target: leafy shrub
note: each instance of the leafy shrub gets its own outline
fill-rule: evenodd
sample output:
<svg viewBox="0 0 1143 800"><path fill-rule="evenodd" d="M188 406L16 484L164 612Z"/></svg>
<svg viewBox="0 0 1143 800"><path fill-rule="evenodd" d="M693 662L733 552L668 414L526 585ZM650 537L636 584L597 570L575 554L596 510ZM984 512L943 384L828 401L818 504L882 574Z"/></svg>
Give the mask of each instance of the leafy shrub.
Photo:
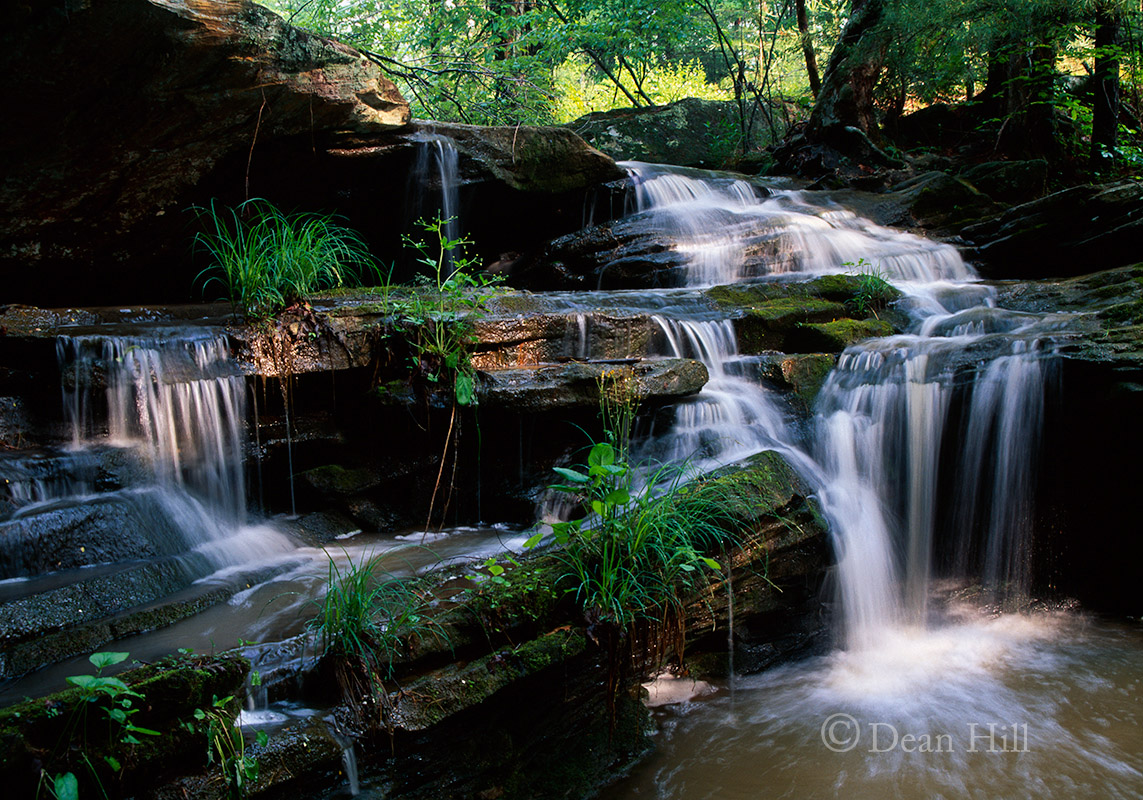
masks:
<svg viewBox="0 0 1143 800"><path fill-rule="evenodd" d="M466 249L473 243L465 237L452 238L448 231L452 218L442 219L439 215L431 220L421 220L419 224L431 238L427 243L404 236L404 244L419 253L418 261L427 271L418 276L416 291L400 295L390 295L395 326L411 346L413 375L433 384L446 384L451 381L456 403L465 407L475 401L475 372L471 363L471 353L476 342L474 321L481 316L484 303L491 293L490 287L501 279L478 274L478 260L468 255Z"/></svg>

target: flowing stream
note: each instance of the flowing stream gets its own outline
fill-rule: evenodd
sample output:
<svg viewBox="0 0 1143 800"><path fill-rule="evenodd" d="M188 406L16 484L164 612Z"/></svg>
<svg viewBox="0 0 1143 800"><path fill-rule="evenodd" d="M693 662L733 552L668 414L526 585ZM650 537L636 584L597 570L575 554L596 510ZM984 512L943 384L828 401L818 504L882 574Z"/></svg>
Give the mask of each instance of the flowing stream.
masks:
<svg viewBox="0 0 1143 800"><path fill-rule="evenodd" d="M609 798L898 797L1136 797L1143 793L1142 635L1138 630L1028 603L1029 550L1039 442L1045 404L1054 382L1054 349L1069 327L1067 316L1019 314L996 308L992 290L979 284L953 248L882 228L798 191L774 189L765 194L744 181L629 163L639 187L639 208L688 255L688 284L707 285L790 272L837 272L842 264L875 270L904 291L909 331L847 348L819 394L809 443L794 434L765 390L754 382L728 377L725 365L737 359L731 331L720 322L664 323L673 353L703 359L712 381L659 447L678 457L721 463L766 446L781 451L814 487L833 536L840 639L835 652L734 682L735 690L659 709L659 753L604 795Z"/></svg>
<svg viewBox="0 0 1143 800"><path fill-rule="evenodd" d="M836 650L756 676L741 678L728 690L659 709L659 752L605 794L609 798L902 797L1137 797L1143 795L1143 637L1137 627L1110 623L1029 600L1030 544L1042 422L1056 382L1055 349L1068 334L1069 317L1006 312L953 247L876 225L816 194L707 173L631 163L638 214L686 256L686 288L642 292L552 293L547 302L570 315L568 356L591 359L592 314L646 314L654 327L655 355L694 358L706 364L711 380L699 395L675 406L672 424L639 442L636 457L704 472L768 448L780 451L813 487L831 532L836 559ZM67 451L7 462L9 514L0 524L15 530L101 504L138 540L139 560L166 559L179 566L182 593L229 580L232 599L180 623L115 644L144 660L181 648L224 649L243 639L274 642L300 632L330 568L379 554L393 575L413 574L446 560L477 558L519 546L525 534L502 526L386 536L360 532L327 551L303 547L269 522L252 522L247 513L243 457L247 386L215 332L187 328L151 336L77 336L58 339L65 411L72 433ZM810 425L797 424L788 406L759 380L759 359L739 354L733 323L698 296L697 287L746 281L771 281L846 271L875 270L902 290L908 332L848 347L822 389ZM0 600L104 575L108 562L93 557L61 573L41 574L0 551ZM441 188L431 205L456 215L456 151L444 137L429 136L422 145L419 182ZM64 676L87 670L78 658L3 690L0 701L58 687ZM108 449L127 453L129 479L112 492L99 492L97 464ZM272 670L305 657L294 652L265 665Z"/></svg>

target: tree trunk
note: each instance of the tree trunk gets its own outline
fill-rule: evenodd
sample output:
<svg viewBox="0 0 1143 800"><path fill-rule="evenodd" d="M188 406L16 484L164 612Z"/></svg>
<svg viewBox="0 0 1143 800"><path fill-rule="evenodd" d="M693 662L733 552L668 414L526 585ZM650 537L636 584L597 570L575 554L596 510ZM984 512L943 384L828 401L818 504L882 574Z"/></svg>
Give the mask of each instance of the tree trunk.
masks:
<svg viewBox="0 0 1143 800"><path fill-rule="evenodd" d="M807 136L817 138L835 129L855 128L875 142L880 136L873 101L873 91L881 75L888 43L887 34L880 24L883 11L883 0L852 0L849 20L828 62L817 99L807 127Z"/></svg>
<svg viewBox="0 0 1143 800"><path fill-rule="evenodd" d="M1003 120L997 133L995 151L1016 158L1033 158L1055 155L1059 147L1054 107L1052 99L1056 51L1051 44L1033 44L1026 41L1010 39L990 54L985 90L979 97L989 117Z"/></svg>
<svg viewBox="0 0 1143 800"><path fill-rule="evenodd" d="M797 21L810 89L815 100L820 93L821 85L812 38L810 34L805 0L796 0L795 5Z"/></svg>
<svg viewBox="0 0 1143 800"><path fill-rule="evenodd" d="M1095 25L1095 56L1093 118L1091 144L1091 162L1093 171L1098 171L1107 153L1113 152L1116 144L1120 98L1118 45L1120 26L1120 19L1111 0L1104 0L1096 6Z"/></svg>

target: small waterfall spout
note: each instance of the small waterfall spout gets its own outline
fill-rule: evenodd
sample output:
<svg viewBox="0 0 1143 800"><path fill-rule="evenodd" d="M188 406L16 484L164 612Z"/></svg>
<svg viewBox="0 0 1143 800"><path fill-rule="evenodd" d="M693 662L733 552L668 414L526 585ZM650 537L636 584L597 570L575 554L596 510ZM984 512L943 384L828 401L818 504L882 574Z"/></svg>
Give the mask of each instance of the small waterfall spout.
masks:
<svg viewBox="0 0 1143 800"><path fill-rule="evenodd" d="M692 470L700 474L740 460L765 449L789 451L792 438L783 410L774 399L746 375L750 366L739 357L733 323L729 320L694 320L672 319L656 315L651 317L663 335L666 346L664 355L695 359L707 366L709 381L698 396L677 406L674 427L668 435L648 441L639 454L642 459L660 463L685 463Z"/></svg>
<svg viewBox="0 0 1143 800"><path fill-rule="evenodd" d="M446 221L443 232L451 241L460 238L459 199L459 157L454 141L449 137L437 134L426 134L420 137L416 162L410 178L412 195L414 199L413 206L422 218L438 214L441 220Z"/></svg>
<svg viewBox="0 0 1143 800"><path fill-rule="evenodd" d="M102 444L135 448L149 467L150 480L121 490L115 496L143 531L155 553L177 556L190 574L200 577L220 568L239 565L286 553L294 547L289 538L267 526L247 526L242 444L245 419L245 382L231 360L225 336L192 329L161 338L106 336L59 337L56 348L63 377L63 404L72 429L72 448L78 455ZM30 505L17 512L24 516L37 510Z"/></svg>
<svg viewBox="0 0 1143 800"><path fill-rule="evenodd" d="M73 444L78 447L98 436L94 388L100 378L103 383L108 441L118 445L141 444L160 484L188 487L210 505L237 520L245 515L245 496L242 470L241 429L245 415L245 386L231 360L224 335L196 334L168 341L103 336L61 337L57 340L57 355L67 374L63 390L64 407L71 424Z"/></svg>

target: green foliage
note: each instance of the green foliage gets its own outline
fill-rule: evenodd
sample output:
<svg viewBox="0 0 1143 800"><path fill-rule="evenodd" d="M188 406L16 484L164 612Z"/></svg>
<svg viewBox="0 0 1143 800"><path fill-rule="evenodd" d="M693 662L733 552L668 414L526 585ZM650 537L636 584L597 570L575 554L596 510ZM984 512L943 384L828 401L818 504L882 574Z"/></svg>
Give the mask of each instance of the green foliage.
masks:
<svg viewBox="0 0 1143 800"><path fill-rule="evenodd" d="M58 800L78 800L79 796L78 780L73 772L59 774L50 779L46 772L41 772L40 783L37 794L44 793Z"/></svg>
<svg viewBox="0 0 1143 800"><path fill-rule="evenodd" d="M692 0L547 0L540 2L501 0L377 0L268 0L268 4L295 24L363 48L398 85L412 105L414 116L482 124L550 123L567 121L590 111L668 102L687 96L727 99L737 97L749 83L766 95L806 91L807 86L793 12L782 4L745 5L721 0L708 1L709 12ZM830 0L808 0L814 35L822 38L827 52L844 17L845 4ZM710 15L717 19L725 36L718 37Z"/></svg>
<svg viewBox="0 0 1143 800"><path fill-rule="evenodd" d="M887 281L885 273L868 262L863 257L856 262L845 262L844 266L850 268L850 272L857 275L858 279L856 290L851 298L846 302L846 306L854 313L861 316L870 315L879 320L878 312L884 311L889 302L896 297L897 293Z"/></svg>
<svg viewBox="0 0 1143 800"><path fill-rule="evenodd" d="M198 275L205 291L217 283L230 301L245 317L266 318L293 303L304 301L316 292L345 285L361 285L364 280L385 284L384 276L359 234L337 222L334 215L311 213L286 214L264 199L254 198L233 208L217 206L213 199L208 207L194 209L207 228L196 235L195 244L209 255L212 263Z"/></svg>
<svg viewBox="0 0 1143 800"><path fill-rule="evenodd" d="M246 753L245 738L240 727L236 723L234 709L236 705L232 695L221 699L215 694L209 707L195 709L193 716L195 721L182 723L185 730L205 733L207 761L211 764L217 764L226 783L228 797L232 800L239 800L246 796L249 785L258 781L259 767L258 761ZM263 747L268 741L268 734L259 730L256 734L256 743Z"/></svg>
<svg viewBox="0 0 1143 800"><path fill-rule="evenodd" d="M354 563L351 558L343 569L330 555L327 589L317 616L310 625L320 637L323 653L352 667L364 670L375 690L382 680L392 678L392 659L399 655L404 636L422 641L435 637L445 638L445 632L428 613L430 600L421 592L417 581L390 577L381 567L382 555L373 555Z"/></svg>
<svg viewBox="0 0 1143 800"><path fill-rule="evenodd" d="M638 486L635 469L628 459L631 422L638 404L629 371L625 376L605 375L601 380L601 411L608 441L594 443L584 464L576 468L555 468L562 481L550 488L577 497L585 513L581 518L552 525L552 533L577 599L589 616L626 629L642 618L661 623L678 610L680 593L705 581L708 572L722 569L708 554L733 541L740 526L715 496L687 486L685 470L677 466L662 467ZM538 546L544 533L531 536L525 546Z"/></svg>
<svg viewBox="0 0 1143 800"><path fill-rule="evenodd" d="M491 287L500 280L477 273L478 260L467 255L466 248L472 244L466 237L452 238L447 230L452 219L441 219L439 215L430 221L421 220L419 224L432 238L427 242L404 237L405 244L419 253L418 263L426 268L415 291L390 298L393 325L410 345L413 375L432 384L451 385L456 403L464 407L475 402L475 372L471 362L471 354L476 341L474 323L483 313L484 304L492 292Z"/></svg>
<svg viewBox="0 0 1143 800"><path fill-rule="evenodd" d="M79 688L81 709L88 704L99 704L108 721L109 729L118 730L120 740L128 745L141 743L136 734L155 736L160 734L156 731L136 726L130 719L139 711L134 707L134 700L142 699L142 695L132 690L119 678L101 675L104 668L124 662L129 656L128 652L97 652L88 657L96 670L95 675L80 675L66 677L67 682ZM113 770L118 771L118 766L112 763Z"/></svg>

